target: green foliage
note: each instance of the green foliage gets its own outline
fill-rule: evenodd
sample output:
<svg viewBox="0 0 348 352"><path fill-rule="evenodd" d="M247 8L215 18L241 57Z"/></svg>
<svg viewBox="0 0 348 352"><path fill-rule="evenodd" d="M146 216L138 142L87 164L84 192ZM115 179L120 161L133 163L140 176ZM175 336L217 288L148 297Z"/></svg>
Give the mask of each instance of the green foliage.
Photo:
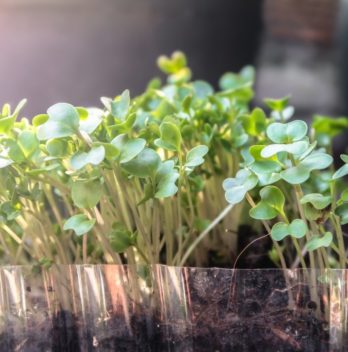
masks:
<svg viewBox="0 0 348 352"><path fill-rule="evenodd" d="M109 238L111 247L115 252L120 253L124 252L130 247L135 245L136 243L136 238L137 234L130 231L121 223L114 223L112 227L112 231L106 236Z"/></svg>
<svg viewBox="0 0 348 352"><path fill-rule="evenodd" d="M81 181L77 181L72 183L71 190L71 196L74 204L79 208L92 208L97 205L103 193L102 186L99 180L85 180Z"/></svg>
<svg viewBox="0 0 348 352"><path fill-rule="evenodd" d="M74 170L79 170L86 166L90 164L95 166L100 164L104 159L105 155L105 150L103 146L98 146L93 148L87 152L78 152L72 156L70 161L71 165Z"/></svg>
<svg viewBox="0 0 348 352"><path fill-rule="evenodd" d="M13 160L9 158L6 152L2 152L0 156L0 169L3 168L4 168L10 165L14 162Z"/></svg>
<svg viewBox="0 0 348 352"><path fill-rule="evenodd" d="M333 238L333 236L331 232L327 232L322 236L315 235L307 242L306 247L308 251L313 251L323 247L328 247L331 245Z"/></svg>
<svg viewBox="0 0 348 352"><path fill-rule="evenodd" d="M303 206L305 215L308 220L318 220L324 216L325 217L326 216L330 206L332 202L332 197L330 196L323 196L322 194L318 193L311 193L306 195L301 198L300 202Z"/></svg>
<svg viewBox="0 0 348 352"><path fill-rule="evenodd" d="M286 236L290 236L296 238L303 238L308 230L306 223L301 219L295 219L289 224L288 224L284 222L279 222L272 226L271 235L274 241L279 241L283 240Z"/></svg>
<svg viewBox="0 0 348 352"><path fill-rule="evenodd" d="M157 146L169 151L179 151L181 147L182 138L181 135L180 130L174 123L168 122L163 122L160 126L160 134L161 138L155 140L155 143Z"/></svg>
<svg viewBox="0 0 348 352"><path fill-rule="evenodd" d="M128 113L130 106L130 94L128 90L125 90L120 96L115 98L110 104L111 110L111 114L116 118L122 121L124 121Z"/></svg>
<svg viewBox="0 0 348 352"><path fill-rule="evenodd" d="M265 131L267 124L267 120L265 115L263 111L259 108L255 108L252 112L252 113L248 115L242 116L242 124L244 129L249 135L254 136L258 136Z"/></svg>
<svg viewBox="0 0 348 352"><path fill-rule="evenodd" d="M268 137L272 142L277 143L292 143L300 140L306 136L308 128L306 123L301 120L297 120L287 123L280 123L276 122L269 125L266 132Z"/></svg>
<svg viewBox="0 0 348 352"><path fill-rule="evenodd" d="M165 198L173 196L177 192L178 188L176 185L176 181L179 177L179 173L175 169L175 165L173 161L169 160L164 162L163 162L157 170L154 181L155 185L155 197L160 199L161 198Z"/></svg>
<svg viewBox="0 0 348 352"><path fill-rule="evenodd" d="M255 72L254 68L250 66L245 66L238 74L229 72L223 75L219 81L219 85L222 90L227 90L236 89L247 86L251 86L254 82L255 78Z"/></svg>
<svg viewBox="0 0 348 352"><path fill-rule="evenodd" d="M288 105L290 97L288 96L278 99L272 99L268 98L264 99L265 104L271 109L271 110L280 112L284 110Z"/></svg>
<svg viewBox="0 0 348 352"><path fill-rule="evenodd" d="M37 132L37 136L39 140L46 140L54 138L59 138L72 136L78 132L79 124L79 116L78 112L76 108L70 104L64 103L59 103L50 107L47 111L48 118L46 122L45 122L39 126Z"/></svg>
<svg viewBox="0 0 348 352"><path fill-rule="evenodd" d="M184 54L176 51L171 57L161 56L157 64L168 77L163 85L159 79L152 80L142 94L133 98L128 90L113 98L102 97L103 108L89 108L60 103L51 106L46 113L37 115L30 120L19 116L26 100L21 101L14 111L5 103L0 113L0 246L4 263L16 260L23 265L43 257L49 263L81 263L81 258L91 263L112 262L149 263L164 262L170 265L183 265L188 257L191 265L208 262L210 251L218 252L224 262L228 262L236 249L225 230L238 231L238 226L245 221L262 235L266 232L279 244L270 250L271 257L278 263L284 255L287 262L317 264L306 252L320 249L317 256L327 253L320 262L343 267L346 262L342 225L348 224L348 191L344 178L348 173L348 155L341 155L345 164L336 171L330 155L332 138L347 129L347 118L333 119L317 115L310 130L304 121L296 120L285 122L295 114L289 98L265 99L267 114L259 107L250 110L255 75L253 67L245 67L238 73L229 72L221 77L217 92L209 83L199 80L191 81L191 72ZM196 251L194 258L189 257L202 237L206 243ZM221 181L227 203L221 198ZM88 233L83 239L77 237Z"/></svg>
<svg viewBox="0 0 348 352"><path fill-rule="evenodd" d="M267 158L271 157L281 152L284 152L295 155L302 154L307 150L308 146L309 146L307 141L298 141L293 143L287 144L273 144L266 146L263 148L261 153L262 157Z"/></svg>
<svg viewBox="0 0 348 352"><path fill-rule="evenodd" d="M335 118L319 115L315 115L313 121L312 127L315 131L317 135L326 135L332 138L348 129L348 119L347 117Z"/></svg>
<svg viewBox="0 0 348 352"><path fill-rule="evenodd" d="M12 114L11 112L11 108L9 104L5 104L2 109L0 116L0 135L3 134L8 134L14 126L16 120L20 112L26 103L26 99L22 99L19 103Z"/></svg>
<svg viewBox="0 0 348 352"><path fill-rule="evenodd" d="M325 153L320 152L316 152L311 154L304 159L300 161L297 165L289 168L281 172L281 177L286 181L291 184L300 184L308 180L310 176L310 173L314 170L321 170L325 169L332 164L333 158L329 155Z"/></svg>
<svg viewBox="0 0 348 352"><path fill-rule="evenodd" d="M341 225L345 225L348 224L348 202L345 202L336 208L336 215L338 215L339 216Z"/></svg>
<svg viewBox="0 0 348 352"><path fill-rule="evenodd" d="M235 178L231 178L225 179L223 183L223 187L225 191L225 197L228 203L232 204L236 204L242 201L245 197L247 192L253 189L257 185L258 181L257 176L253 173L245 169L241 169L243 170L238 171Z"/></svg>
<svg viewBox="0 0 348 352"><path fill-rule="evenodd" d="M53 157L63 157L69 154L69 144L66 140L62 139L50 139L46 144L46 148L49 155Z"/></svg>
<svg viewBox="0 0 348 352"><path fill-rule="evenodd" d="M204 163L204 159L203 157L208 153L209 149L208 147L203 145L200 145L195 147L188 151L186 158L185 167L189 168L193 168L200 165Z"/></svg>
<svg viewBox="0 0 348 352"><path fill-rule="evenodd" d="M337 263L338 257L340 267L345 267L347 263L342 226L348 223L348 188L345 188L342 178L348 174L348 156L342 154L341 158L346 163L334 172L333 157L327 152L332 150L331 142L333 137L347 129L347 118L333 119L315 116L310 138L307 136L308 128L304 121L296 120L286 123L285 121L293 115L294 111L293 107L289 106L289 97L277 100L267 99L266 104L271 110L271 116L268 120L262 115L260 110L255 109L252 114L246 114L241 117L244 130L248 133L249 146L240 151L243 158L242 172L254 180L251 189L256 188L260 194L260 201L255 201L255 192L250 193L246 198L247 192L244 186L244 179L238 182L239 177L226 179L223 185L227 201L232 204L236 204L245 198L251 207L249 212L250 218L261 221L267 231L271 228L271 236L274 241L283 241L289 235L295 240L293 246L288 242L283 242L288 257L293 258L293 252L297 253L299 261L306 266L302 253L319 249L325 249L327 256ZM320 264L311 255L309 264L314 267L322 265L324 258ZM283 254L275 249L271 253L278 262ZM284 220L270 226L267 221L280 218ZM331 252L332 247L336 253Z"/></svg>
<svg viewBox="0 0 348 352"><path fill-rule="evenodd" d="M141 138L133 139L129 139L129 137L125 134L120 134L111 141L111 145L115 147L117 149L118 159L120 163L126 163L128 162L137 156L144 148L146 144L145 140Z"/></svg>
<svg viewBox="0 0 348 352"><path fill-rule="evenodd" d="M269 220L274 218L279 215L284 215L284 208L285 198L283 194L280 189L274 186L267 186L262 188L260 192L261 201L253 208L251 209L249 213L252 218L260 220Z"/></svg>
<svg viewBox="0 0 348 352"><path fill-rule="evenodd" d="M347 175L348 175L348 155L343 154L342 153L341 158L345 163L345 165L341 166L334 174L332 178L335 180L343 177Z"/></svg>
<svg viewBox="0 0 348 352"><path fill-rule="evenodd" d="M79 126L80 131L82 131L88 134L90 134L94 132L102 122L103 120L104 115L104 111L100 109L96 108L90 108L86 109L82 108L77 108L80 117ZM81 111L83 111L82 115Z"/></svg>
<svg viewBox="0 0 348 352"><path fill-rule="evenodd" d="M122 164L122 168L132 175L142 178L150 177L154 177L161 163L161 160L158 154L154 150L149 148L145 148L134 158L127 162Z"/></svg>
<svg viewBox="0 0 348 352"><path fill-rule="evenodd" d="M300 201L302 205L303 204L307 204L310 203L314 208L318 210L322 210L326 208L331 204L332 200L333 199L329 196L323 196L322 194L316 193L311 193L313 194L308 194L302 197Z"/></svg>
<svg viewBox="0 0 348 352"><path fill-rule="evenodd" d="M77 236L80 236L85 234L89 232L93 227L95 223L95 219L90 219L84 214L79 214L71 217L65 222L64 226L64 230L73 230Z"/></svg>
<svg viewBox="0 0 348 352"><path fill-rule="evenodd" d="M168 78L168 82L174 84L178 84L186 82L191 78L191 73L190 69L186 66L187 62L186 57L182 52L177 51L172 54L171 59L164 55L159 57L157 63L159 67L164 73L169 74Z"/></svg>

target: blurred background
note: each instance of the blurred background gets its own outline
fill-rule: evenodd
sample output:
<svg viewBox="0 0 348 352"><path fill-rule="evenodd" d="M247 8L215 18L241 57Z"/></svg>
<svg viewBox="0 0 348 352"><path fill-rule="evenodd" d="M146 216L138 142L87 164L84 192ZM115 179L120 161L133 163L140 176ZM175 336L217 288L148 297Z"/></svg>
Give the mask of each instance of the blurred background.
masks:
<svg viewBox="0 0 348 352"><path fill-rule="evenodd" d="M164 1L155 0L0 0L0 104L7 102L15 104L23 97L30 99L25 111L28 116L46 111L48 106L59 101L66 101L78 105L99 105L99 96L115 96L128 87L133 95L141 92L151 78L159 74L155 63L158 56L179 49L186 53L195 78L207 80L216 86L219 77L226 71L237 71L246 64L254 64L257 69L255 104L261 104L264 97L279 97L290 94L299 118L308 118L315 113L326 114L331 116L348 115L348 0L189 0ZM341 149L346 146L345 138L340 144Z"/></svg>

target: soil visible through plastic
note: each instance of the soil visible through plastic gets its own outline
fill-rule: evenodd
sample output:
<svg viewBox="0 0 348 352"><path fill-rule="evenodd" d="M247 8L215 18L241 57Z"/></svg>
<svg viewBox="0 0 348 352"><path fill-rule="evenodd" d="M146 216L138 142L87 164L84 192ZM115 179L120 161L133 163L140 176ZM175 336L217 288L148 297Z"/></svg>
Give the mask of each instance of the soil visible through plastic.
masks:
<svg viewBox="0 0 348 352"><path fill-rule="evenodd" d="M8 321L4 332L0 337L0 351L23 351L27 352L42 351L66 352L91 351L142 351L174 351L187 352L192 351L203 352L248 351L252 352L263 351L281 352L300 351L315 352L336 351L330 347L330 334L328 322L323 319L323 301L318 303L311 300L308 287L302 283L296 283L288 290L282 271L261 272L257 271L238 271L232 281L226 279L225 271L220 269L209 270L192 272L186 282L186 301L190 303L185 308L179 305L177 309L180 314L173 316L163 306L150 309L139 306L137 312L132 314L128 323L122 312L110 313L107 319L101 320L94 316L88 317L83 320L67 311L59 311L51 318L43 319L41 325L30 326L30 318L27 323L27 329L21 340L16 329L16 321ZM289 305L289 291L295 300Z"/></svg>

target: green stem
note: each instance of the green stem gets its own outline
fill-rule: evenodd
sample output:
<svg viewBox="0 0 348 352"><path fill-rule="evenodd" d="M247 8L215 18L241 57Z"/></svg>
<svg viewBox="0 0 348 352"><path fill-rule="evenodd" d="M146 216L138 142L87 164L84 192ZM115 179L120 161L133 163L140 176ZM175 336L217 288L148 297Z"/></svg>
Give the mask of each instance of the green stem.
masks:
<svg viewBox="0 0 348 352"><path fill-rule="evenodd" d="M303 269L307 270L307 266L303 257L301 249L297 239L291 236L292 238L293 243L296 250L298 256L300 260L301 264L303 268Z"/></svg>
<svg viewBox="0 0 348 352"><path fill-rule="evenodd" d="M308 230L310 228L304 213L304 211L300 201L303 196L303 194L302 189L300 185L294 185L294 186L296 201L299 213L301 218L307 226ZM313 252L309 252L310 267L314 269L316 266L315 258ZM309 241L311 237L309 231L307 231L306 234L306 239L307 243Z"/></svg>
<svg viewBox="0 0 348 352"><path fill-rule="evenodd" d="M286 271L287 267L285 259L281 249L277 241L273 240L273 239L271 236L273 243L273 244L277 252L281 265L282 269ZM253 208L257 205L256 204L248 192L246 195L246 198L251 207ZM262 223L268 233L271 234L271 229L268 223L267 222L262 220Z"/></svg>
<svg viewBox="0 0 348 352"><path fill-rule="evenodd" d="M304 259L300 246L298 241L296 237L291 236L292 241L293 243L299 259L303 268L303 269L307 270L307 266ZM282 213L280 214L284 221L288 224L289 224L289 220L286 215L285 213Z"/></svg>
<svg viewBox="0 0 348 352"><path fill-rule="evenodd" d="M335 230L338 243L339 256L339 260L341 268L341 269L345 269L346 267L346 260L345 247L342 229L337 216L332 212L331 213L329 218Z"/></svg>
<svg viewBox="0 0 348 352"><path fill-rule="evenodd" d="M178 184L177 203L178 224L178 230L179 228L178 235L178 256L179 260L182 256L183 248L183 232L182 234L183 229L181 209L181 186L182 186L181 182L183 170L182 163L182 155L180 151L179 152L179 169L180 167Z"/></svg>
<svg viewBox="0 0 348 352"><path fill-rule="evenodd" d="M230 204L216 217L204 231L200 233L198 237L193 241L186 251L182 258L180 262L180 266L183 266L193 251L202 240L209 234L211 230L217 226L222 219L231 211L234 205L235 204Z"/></svg>

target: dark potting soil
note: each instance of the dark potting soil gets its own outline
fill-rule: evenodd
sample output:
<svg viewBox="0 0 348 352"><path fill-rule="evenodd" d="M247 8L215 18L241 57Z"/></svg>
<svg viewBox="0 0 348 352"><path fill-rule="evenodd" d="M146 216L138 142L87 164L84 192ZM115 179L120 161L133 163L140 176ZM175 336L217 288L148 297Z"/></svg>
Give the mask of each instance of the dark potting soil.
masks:
<svg viewBox="0 0 348 352"><path fill-rule="evenodd" d="M38 351L71 352L110 351L129 352L142 351L215 352L235 351L240 352L288 352L292 351L323 352L336 351L329 346L330 336L327 323L322 319L321 305L311 300L308 288L305 284L295 282L291 290L294 295L294 304L290 309L288 291L282 272L271 271L267 274L256 271L238 271L230 280L226 280L226 271L217 269L203 271L191 269L190 273L185 279L185 310L180 304L176 307L174 302L175 316L168 314L172 296L168 295L168 302L162 302L162 309L152 310L139 306L139 311L130 315L128 324L123 314L113 314L99 322L95 317L86 317L84 322L67 311L60 311L51 319L44 321L38 326L28 326L26 332L15 330L16 322L8 321L6 330L0 337L0 352L20 351L31 352Z"/></svg>

